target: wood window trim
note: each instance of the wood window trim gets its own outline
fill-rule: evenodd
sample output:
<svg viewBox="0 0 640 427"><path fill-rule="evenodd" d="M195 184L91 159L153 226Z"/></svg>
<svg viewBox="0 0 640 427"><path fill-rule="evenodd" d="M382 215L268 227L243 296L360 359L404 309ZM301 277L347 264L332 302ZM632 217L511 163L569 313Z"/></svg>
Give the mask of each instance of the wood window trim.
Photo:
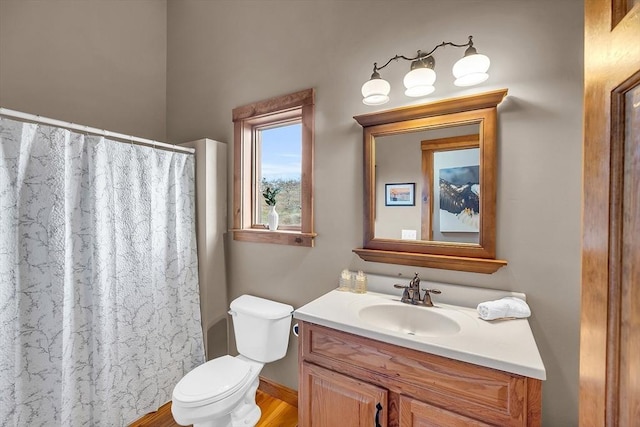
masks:
<svg viewBox="0 0 640 427"><path fill-rule="evenodd" d="M314 124L315 102L315 89L307 89L298 92L265 100L235 108L232 113L234 125L233 221L233 238L238 241L279 244L298 246L313 247L316 234L314 230L313 203ZM292 119L300 116L302 127L301 195L301 230L281 230L273 231L252 227L252 202L255 190L252 175L253 166L252 139L254 127Z"/></svg>

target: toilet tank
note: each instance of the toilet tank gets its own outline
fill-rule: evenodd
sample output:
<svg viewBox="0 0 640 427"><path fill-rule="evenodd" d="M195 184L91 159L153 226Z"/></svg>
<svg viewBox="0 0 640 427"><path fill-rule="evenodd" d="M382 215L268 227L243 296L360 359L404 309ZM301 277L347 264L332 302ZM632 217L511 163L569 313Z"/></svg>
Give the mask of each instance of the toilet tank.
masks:
<svg viewBox="0 0 640 427"><path fill-rule="evenodd" d="M268 363L282 358L287 352L293 307L289 305L249 295L242 295L230 303L230 313L232 317L237 349L239 353L248 358L263 363Z"/></svg>

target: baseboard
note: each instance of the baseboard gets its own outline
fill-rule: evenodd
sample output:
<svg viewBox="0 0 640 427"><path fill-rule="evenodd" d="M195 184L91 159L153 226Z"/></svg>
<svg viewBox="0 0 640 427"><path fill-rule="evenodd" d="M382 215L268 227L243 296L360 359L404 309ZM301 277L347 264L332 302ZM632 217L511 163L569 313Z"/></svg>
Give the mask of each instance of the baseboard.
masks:
<svg viewBox="0 0 640 427"><path fill-rule="evenodd" d="M259 389L263 392L288 404L297 408L298 406L298 392L292 389L268 379L260 376Z"/></svg>

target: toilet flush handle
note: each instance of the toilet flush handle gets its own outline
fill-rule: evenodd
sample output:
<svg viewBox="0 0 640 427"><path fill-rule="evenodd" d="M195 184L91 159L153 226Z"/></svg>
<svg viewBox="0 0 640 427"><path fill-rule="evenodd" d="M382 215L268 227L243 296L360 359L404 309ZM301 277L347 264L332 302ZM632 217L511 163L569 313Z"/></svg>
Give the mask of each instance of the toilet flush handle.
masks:
<svg viewBox="0 0 640 427"><path fill-rule="evenodd" d="M231 310L229 310L228 313L230 315L233 317L236 316L237 313L235 311Z"/></svg>

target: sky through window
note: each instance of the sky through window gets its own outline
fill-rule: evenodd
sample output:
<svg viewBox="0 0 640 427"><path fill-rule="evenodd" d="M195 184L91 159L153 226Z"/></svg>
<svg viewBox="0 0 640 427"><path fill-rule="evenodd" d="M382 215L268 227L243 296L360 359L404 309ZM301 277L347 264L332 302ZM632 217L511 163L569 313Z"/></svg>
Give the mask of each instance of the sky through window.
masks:
<svg viewBox="0 0 640 427"><path fill-rule="evenodd" d="M301 180L301 123L295 123L293 124L261 130L261 141L262 145L261 154L261 163L262 177L269 181L280 179L285 180Z"/></svg>

